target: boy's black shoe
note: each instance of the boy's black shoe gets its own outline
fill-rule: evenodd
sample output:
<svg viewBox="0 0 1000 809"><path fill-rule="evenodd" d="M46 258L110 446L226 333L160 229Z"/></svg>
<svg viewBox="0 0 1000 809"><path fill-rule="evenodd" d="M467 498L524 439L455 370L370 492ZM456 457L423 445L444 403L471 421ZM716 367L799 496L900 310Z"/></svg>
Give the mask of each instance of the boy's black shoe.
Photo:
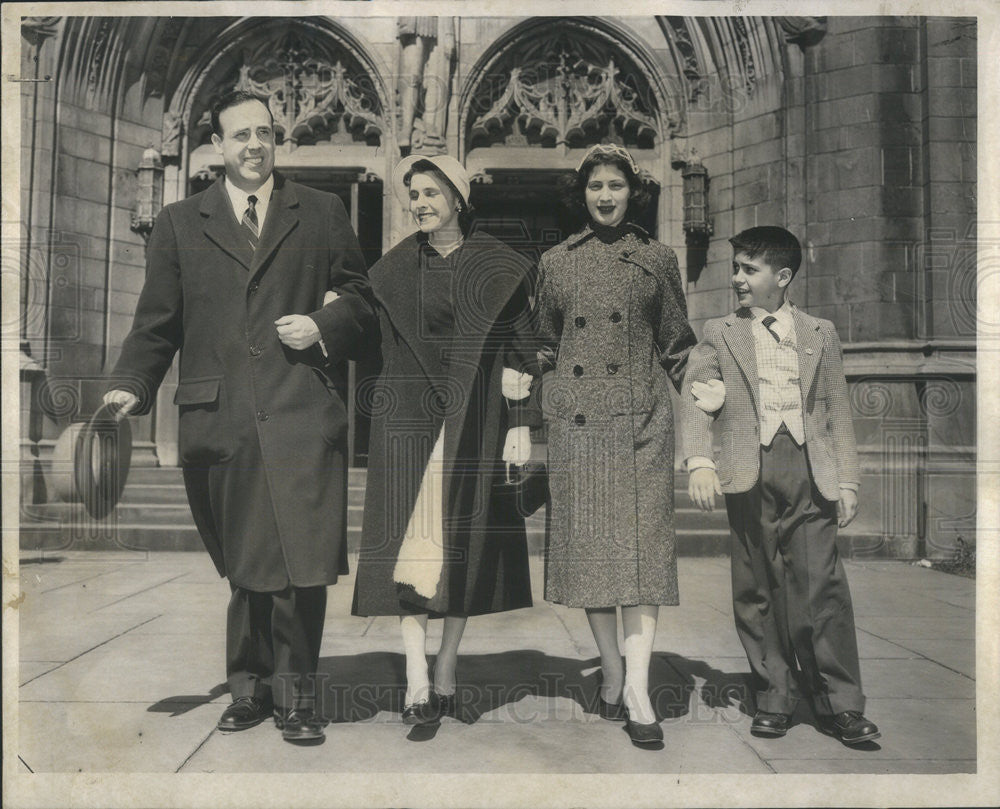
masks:
<svg viewBox="0 0 1000 809"><path fill-rule="evenodd" d="M819 729L823 732L836 737L843 743L849 745L859 744L879 738L881 734L877 726L858 711L845 711L833 716L827 716L819 717Z"/></svg>
<svg viewBox="0 0 1000 809"><path fill-rule="evenodd" d="M755 735L777 737L785 736L789 726L790 716L786 714L757 711L753 719L751 727L751 733Z"/></svg>

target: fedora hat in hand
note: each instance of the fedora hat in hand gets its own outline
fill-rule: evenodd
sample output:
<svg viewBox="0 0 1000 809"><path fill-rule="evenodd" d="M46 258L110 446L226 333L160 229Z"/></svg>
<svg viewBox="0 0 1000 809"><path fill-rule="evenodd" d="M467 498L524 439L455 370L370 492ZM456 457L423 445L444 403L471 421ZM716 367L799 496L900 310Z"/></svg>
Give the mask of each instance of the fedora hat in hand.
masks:
<svg viewBox="0 0 1000 809"><path fill-rule="evenodd" d="M116 419L117 405L104 404L80 430L73 447L73 475L77 491L88 513L97 520L105 517L118 503L125 485L130 466L132 447L132 434L127 418Z"/></svg>

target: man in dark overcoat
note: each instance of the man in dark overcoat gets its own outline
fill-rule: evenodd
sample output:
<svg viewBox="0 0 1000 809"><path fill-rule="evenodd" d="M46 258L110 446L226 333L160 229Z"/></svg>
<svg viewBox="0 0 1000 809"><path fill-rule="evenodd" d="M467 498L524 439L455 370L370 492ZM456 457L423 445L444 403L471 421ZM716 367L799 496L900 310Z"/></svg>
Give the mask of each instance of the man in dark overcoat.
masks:
<svg viewBox="0 0 1000 809"><path fill-rule="evenodd" d="M228 578L232 589L227 622L227 678L233 701L217 723L221 731L251 728L273 713L286 741L322 739L324 722L316 703L316 677L328 586L346 571L346 360L360 357L377 337L377 325L362 253L339 198L287 181L273 172L275 143L272 117L264 102L238 91L223 98L212 111L213 143L225 163L225 176L204 192L163 208L149 237L146 280L105 401L119 405L122 413L146 414L176 351L181 355L175 404L179 406L179 448L187 494L195 522L220 574Z"/></svg>

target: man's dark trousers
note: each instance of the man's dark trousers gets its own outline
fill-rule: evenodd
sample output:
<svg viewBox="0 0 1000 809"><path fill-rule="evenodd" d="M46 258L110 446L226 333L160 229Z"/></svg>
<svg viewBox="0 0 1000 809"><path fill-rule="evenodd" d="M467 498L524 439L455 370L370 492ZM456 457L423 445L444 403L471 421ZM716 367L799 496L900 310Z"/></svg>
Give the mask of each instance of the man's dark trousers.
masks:
<svg viewBox="0 0 1000 809"><path fill-rule="evenodd" d="M749 659L758 710L791 715L800 697L810 697L817 715L864 710L853 609L845 572L836 548L837 504L822 497L811 480L806 448L798 446L783 425L769 446L761 448L760 477L749 492L725 495L731 532L733 605L737 631Z"/></svg>
<svg viewBox="0 0 1000 809"><path fill-rule="evenodd" d="M232 697L252 696L265 701L272 697L277 711L308 707L322 710L320 684L316 679L328 591L325 586L298 588L290 586L279 592L255 592L231 585L232 592L227 615L227 679ZM273 672L287 673L274 678Z"/></svg>

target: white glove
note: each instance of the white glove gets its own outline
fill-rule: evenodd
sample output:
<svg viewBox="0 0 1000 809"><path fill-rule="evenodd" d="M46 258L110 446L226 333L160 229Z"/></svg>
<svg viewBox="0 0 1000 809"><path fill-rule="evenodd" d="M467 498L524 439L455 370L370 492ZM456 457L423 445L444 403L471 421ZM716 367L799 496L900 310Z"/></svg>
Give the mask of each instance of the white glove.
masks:
<svg viewBox="0 0 1000 809"><path fill-rule="evenodd" d="M724 405L726 393L724 383L718 379L714 379L707 382L693 382L691 388L695 403L703 412L714 413Z"/></svg>
<svg viewBox="0 0 1000 809"><path fill-rule="evenodd" d="M525 464L530 460L531 448L530 428L526 426L510 428L507 433L502 455L502 460L506 463L519 466Z"/></svg>
<svg viewBox="0 0 1000 809"><path fill-rule="evenodd" d="M102 402L106 405L117 405L119 409L114 413L116 421L119 421L126 417L139 403L138 397L132 392L120 389L115 389L104 394Z"/></svg>

